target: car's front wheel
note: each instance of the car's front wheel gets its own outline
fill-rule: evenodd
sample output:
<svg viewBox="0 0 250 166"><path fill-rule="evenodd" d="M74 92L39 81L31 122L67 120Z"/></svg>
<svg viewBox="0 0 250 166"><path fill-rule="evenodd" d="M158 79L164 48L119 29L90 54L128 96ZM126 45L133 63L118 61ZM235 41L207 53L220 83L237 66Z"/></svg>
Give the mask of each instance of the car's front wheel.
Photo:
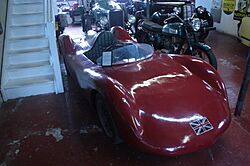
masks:
<svg viewBox="0 0 250 166"><path fill-rule="evenodd" d="M111 113L107 106L107 105L103 97L99 94L97 94L95 98L95 105L98 117L104 131L106 135L113 143L117 144L122 142L121 138L119 137L118 130L114 121Z"/></svg>

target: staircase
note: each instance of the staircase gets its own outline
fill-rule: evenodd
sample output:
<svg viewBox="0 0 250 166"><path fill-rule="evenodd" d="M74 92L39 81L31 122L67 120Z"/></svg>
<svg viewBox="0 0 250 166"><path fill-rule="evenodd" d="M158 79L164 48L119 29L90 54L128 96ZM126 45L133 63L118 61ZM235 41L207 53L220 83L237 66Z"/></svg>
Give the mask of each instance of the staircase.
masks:
<svg viewBox="0 0 250 166"><path fill-rule="evenodd" d="M49 93L59 93L63 92L63 88L61 75L58 54L56 44L53 20L52 0L9 0L8 4L8 8L5 41L3 62L2 71L1 90L4 101L5 100L34 95Z"/></svg>

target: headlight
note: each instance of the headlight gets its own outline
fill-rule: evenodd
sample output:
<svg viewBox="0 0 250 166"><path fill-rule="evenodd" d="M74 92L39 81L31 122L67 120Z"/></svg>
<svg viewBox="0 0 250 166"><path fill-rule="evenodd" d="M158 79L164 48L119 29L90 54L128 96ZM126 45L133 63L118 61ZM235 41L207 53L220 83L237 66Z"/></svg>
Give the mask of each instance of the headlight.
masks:
<svg viewBox="0 0 250 166"><path fill-rule="evenodd" d="M204 13L206 10L207 9L202 6L198 6L200 7L197 7L197 12L200 14Z"/></svg>
<svg viewBox="0 0 250 166"><path fill-rule="evenodd" d="M108 20L106 16L102 16L104 17L100 17L100 22L103 26L104 25L108 24Z"/></svg>
<svg viewBox="0 0 250 166"><path fill-rule="evenodd" d="M182 12L180 7L174 7L173 10L176 14L180 14Z"/></svg>
<svg viewBox="0 0 250 166"><path fill-rule="evenodd" d="M196 31L200 30L201 26L201 22L200 19L196 18L195 17L192 21L192 26L194 31Z"/></svg>
<svg viewBox="0 0 250 166"><path fill-rule="evenodd" d="M135 16L131 15L128 15L128 22L132 24L134 24L136 20Z"/></svg>

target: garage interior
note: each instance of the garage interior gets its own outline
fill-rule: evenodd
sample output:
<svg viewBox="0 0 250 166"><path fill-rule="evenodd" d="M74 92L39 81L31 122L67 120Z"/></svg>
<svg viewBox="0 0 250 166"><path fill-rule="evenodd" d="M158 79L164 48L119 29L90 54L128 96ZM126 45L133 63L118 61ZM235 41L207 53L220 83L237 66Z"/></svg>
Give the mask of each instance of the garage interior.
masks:
<svg viewBox="0 0 250 166"><path fill-rule="evenodd" d="M104 133L98 120L95 109L88 103L86 98L79 87L67 73L62 62L60 63L62 82L64 90L59 88L58 92L38 95L31 95L27 97L19 97L15 99L10 99L2 103L0 111L0 166L15 165L99 165L188 165L247 165L250 161L250 96L248 91L246 96L241 116L234 116L235 108L243 78L247 60L249 48L240 42L236 35L236 31L230 34L230 26L223 31L218 26L216 31L211 31L208 37L205 41L212 49L217 58L218 66L218 72L222 78L226 86L231 114L232 121L229 128L219 138L215 144L206 149L189 154L173 157L161 156L142 152L124 143L116 145L111 143ZM69 25L63 33L73 36L83 34L81 25Z"/></svg>

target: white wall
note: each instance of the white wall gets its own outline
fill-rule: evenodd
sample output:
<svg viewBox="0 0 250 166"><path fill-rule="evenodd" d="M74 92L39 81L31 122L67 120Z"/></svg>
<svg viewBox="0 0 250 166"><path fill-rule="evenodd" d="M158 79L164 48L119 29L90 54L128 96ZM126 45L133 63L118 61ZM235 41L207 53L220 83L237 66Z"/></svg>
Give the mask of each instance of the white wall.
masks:
<svg viewBox="0 0 250 166"><path fill-rule="evenodd" d="M211 11L212 4L212 0L196 0L195 3L196 8L198 6L203 6L207 8L209 12L210 11Z"/></svg>
<svg viewBox="0 0 250 166"><path fill-rule="evenodd" d="M221 17L221 21L220 23L216 23L214 24L217 30L218 31L232 35L237 36L237 25L239 21L233 20L233 17L234 13L227 15L222 11ZM212 4L212 0L196 0L196 6L202 5L208 9L208 11L211 11ZM238 1L239 0L236 0L236 6L238 2Z"/></svg>

